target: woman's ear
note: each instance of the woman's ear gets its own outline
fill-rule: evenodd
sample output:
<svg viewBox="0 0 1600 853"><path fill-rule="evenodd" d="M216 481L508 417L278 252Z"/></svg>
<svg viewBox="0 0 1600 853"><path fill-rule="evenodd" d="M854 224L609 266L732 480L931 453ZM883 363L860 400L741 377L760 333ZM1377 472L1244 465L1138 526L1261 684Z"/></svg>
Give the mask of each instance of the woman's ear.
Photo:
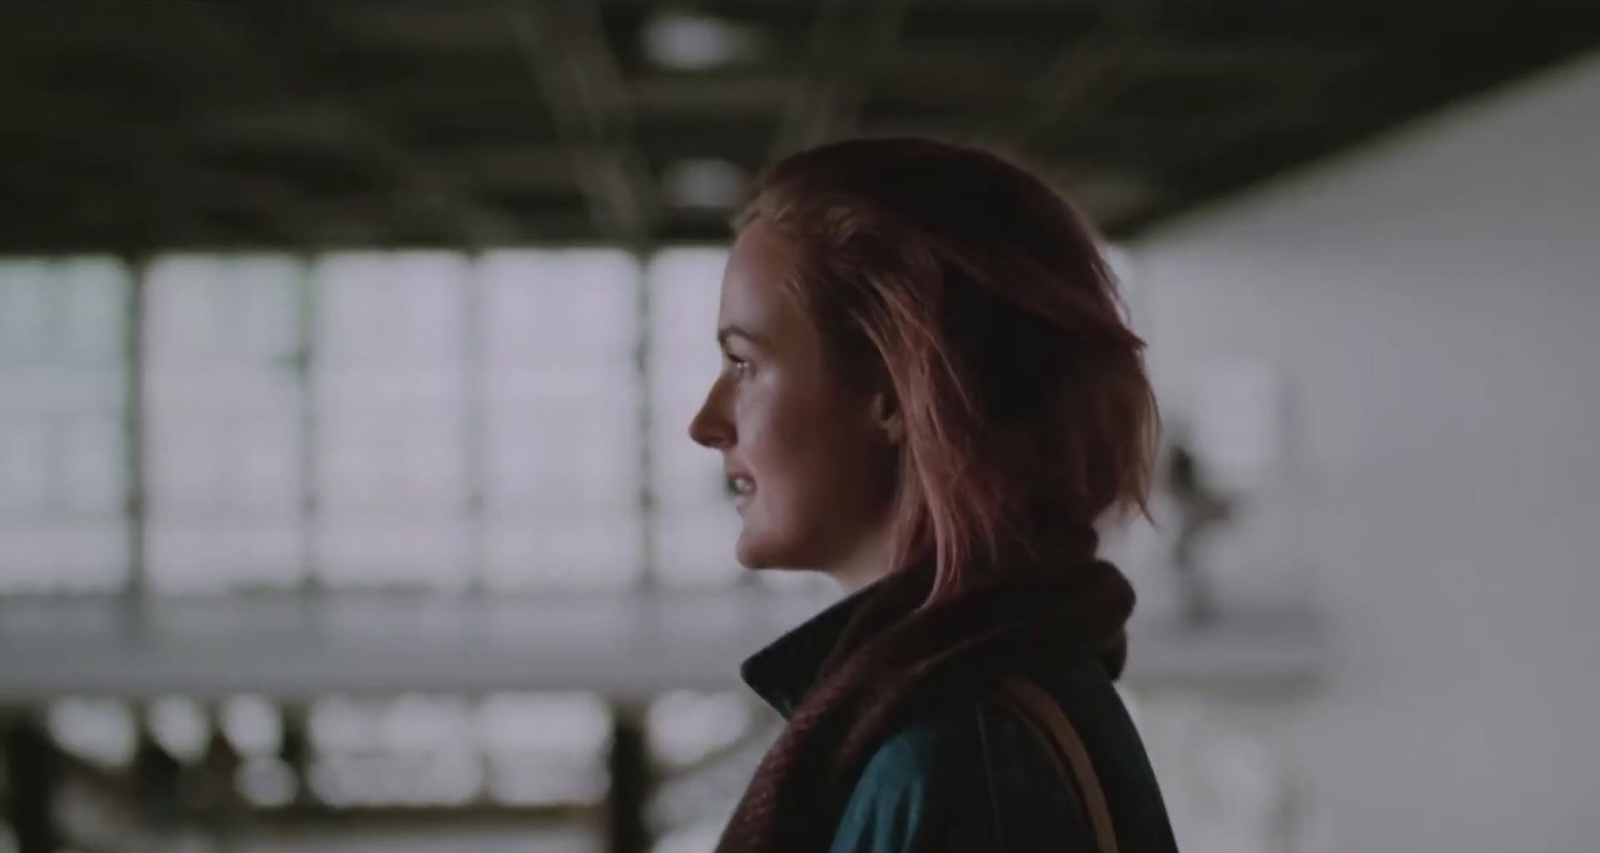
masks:
<svg viewBox="0 0 1600 853"><path fill-rule="evenodd" d="M905 440L904 417L893 394L887 391L875 391L871 400L871 416L874 424L885 433L890 443L898 446Z"/></svg>

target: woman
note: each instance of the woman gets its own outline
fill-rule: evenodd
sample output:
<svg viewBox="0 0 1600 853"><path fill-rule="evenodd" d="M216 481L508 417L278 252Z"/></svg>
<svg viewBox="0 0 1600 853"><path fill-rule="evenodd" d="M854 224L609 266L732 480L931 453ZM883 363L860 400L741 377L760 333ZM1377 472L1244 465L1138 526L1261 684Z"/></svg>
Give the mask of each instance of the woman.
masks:
<svg viewBox="0 0 1600 853"><path fill-rule="evenodd" d="M1167 851L1175 848L1158 789L1139 739L1111 683L1121 670L1132 590L1117 569L1096 559L1098 519L1143 508L1158 419L1137 339L1124 324L1114 283L1091 228L1045 184L1016 166L984 151L921 140L862 140L829 145L788 157L762 176L742 214L722 285L718 336L725 364L689 429L694 441L720 451L743 525L735 551L751 569L803 568L828 573L853 594L746 661L743 677L789 721L723 832L721 851ZM1044 704L1017 701L1017 685Z"/></svg>

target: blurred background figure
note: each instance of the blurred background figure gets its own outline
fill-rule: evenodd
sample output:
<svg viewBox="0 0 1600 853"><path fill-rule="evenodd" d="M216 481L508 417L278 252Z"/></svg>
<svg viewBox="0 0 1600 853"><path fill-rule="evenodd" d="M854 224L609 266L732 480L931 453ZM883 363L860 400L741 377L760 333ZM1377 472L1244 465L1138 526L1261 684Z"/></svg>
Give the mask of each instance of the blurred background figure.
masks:
<svg viewBox="0 0 1600 853"><path fill-rule="evenodd" d="M1176 533L1170 559L1180 584L1184 619L1197 624L1210 621L1216 614L1216 601L1201 556L1196 552L1207 533L1215 535L1213 528L1223 527L1233 513L1233 502L1216 491L1205 474L1201 463L1182 431L1169 424L1168 429L1168 452L1164 483L1175 507Z"/></svg>
<svg viewBox="0 0 1600 853"><path fill-rule="evenodd" d="M716 301L732 213L753 174L782 154L834 138L911 134L989 145L1026 159L1103 228L1168 421L1186 426L1153 520L1106 536L1140 593L1124 685L1186 851L1585 851L1600 833L1591 793L1600 788L1600 674L1596 419L1600 412L1600 13L1581 2L1336 3L972 0L570 3L11 3L0 6L0 733L0 851L695 851L709 849L777 723L738 683L738 660L836 598L827 582L741 573L732 556L736 524L718 459L683 436L717 366ZM1190 625L1174 561L1203 566L1214 618Z"/></svg>

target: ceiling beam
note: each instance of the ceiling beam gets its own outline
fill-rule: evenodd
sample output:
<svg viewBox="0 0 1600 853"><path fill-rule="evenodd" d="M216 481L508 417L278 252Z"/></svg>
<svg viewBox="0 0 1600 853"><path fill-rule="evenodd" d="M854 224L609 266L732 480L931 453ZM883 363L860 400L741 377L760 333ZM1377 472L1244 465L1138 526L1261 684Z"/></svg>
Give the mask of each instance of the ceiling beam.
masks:
<svg viewBox="0 0 1600 853"><path fill-rule="evenodd" d="M826 0L819 9L808 39L804 84L795 91L783 109L779 128L766 160L770 163L798 150L850 135L856 128L856 120L865 97L873 65L881 61L899 39L911 0Z"/></svg>
<svg viewBox="0 0 1600 853"><path fill-rule="evenodd" d="M793 99L805 84L790 73L765 74L740 72L689 77L672 76L644 77L629 82L636 112L641 115L657 115L681 119L721 119L733 114L741 117L774 115Z"/></svg>
<svg viewBox="0 0 1600 853"><path fill-rule="evenodd" d="M298 99L294 104L219 104L206 115L206 123L219 126L262 124L274 133L282 130L275 122L307 116L316 122L324 114L343 112L348 101L357 101L379 115L469 103L488 105L527 103L527 76L510 78L492 77L467 77L444 80L398 80L365 84L338 95ZM629 108L635 119L661 117L676 119L725 118L729 115L774 117L805 83L792 72L752 73L741 71L690 76L642 76L626 81ZM947 68L947 73L960 74L960 68Z"/></svg>
<svg viewBox="0 0 1600 853"><path fill-rule="evenodd" d="M141 234L129 236L130 245L102 248L150 250L162 248L169 235L221 232L227 240L260 241L263 235L239 233L209 218L206 211L237 211L263 217L279 238L302 246L314 242L316 233L298 217L307 201L292 189L270 179L217 171L189 162L178 134L152 131L117 120L71 99L40 91L0 67L0 98L12 112L11 129L32 133L75 151L80 158L106 166L116 186L85 187L85 197L94 196L93 210L81 210L83 204L70 204L62 208L68 222L123 214L114 209L106 210L105 198L115 199L122 207L136 206L140 220L147 224ZM63 175L41 176L41 183L59 188Z"/></svg>
<svg viewBox="0 0 1600 853"><path fill-rule="evenodd" d="M510 192L534 192L571 193L575 187L573 171L569 162L567 146L548 144L495 144L491 145L462 146L448 152L430 156L426 160L429 169L458 186Z"/></svg>
<svg viewBox="0 0 1600 853"><path fill-rule="evenodd" d="M357 103L345 103L335 115L352 141L388 168L415 197L432 210L443 231L457 234L468 246L514 242L522 231L513 220L444 179ZM197 4L191 7L211 25L207 28L222 49L239 58L258 86L286 104L319 97L317 82L296 71L301 64L298 46L291 42L267 36L249 20L241 4Z"/></svg>
<svg viewBox="0 0 1600 853"><path fill-rule="evenodd" d="M623 71L602 27L599 5L591 0L580 2L540 3L508 3L503 7L531 78L540 89L567 150L570 163L597 229L604 236L630 242L648 241L659 225L663 206L647 161L634 139L636 119Z"/></svg>
<svg viewBox="0 0 1600 853"><path fill-rule="evenodd" d="M1028 152L1039 135L1053 126L1070 112L1082 116L1095 112L1115 91L1117 85L1127 79L1126 70L1136 62L1159 16L1160 0L1120 0L1106 3L1102 19L1087 33L1073 38L1057 57L1029 86L1020 111L1002 126L989 128L979 134L979 142L998 144L1019 152Z"/></svg>

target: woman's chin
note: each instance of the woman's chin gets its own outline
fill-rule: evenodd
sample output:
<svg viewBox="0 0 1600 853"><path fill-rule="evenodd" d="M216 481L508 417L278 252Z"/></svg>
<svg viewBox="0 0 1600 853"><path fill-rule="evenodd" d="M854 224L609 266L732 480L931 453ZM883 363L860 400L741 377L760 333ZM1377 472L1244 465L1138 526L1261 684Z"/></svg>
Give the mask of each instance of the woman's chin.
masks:
<svg viewBox="0 0 1600 853"><path fill-rule="evenodd" d="M735 547L735 557L744 568L753 570L768 568L771 564L767 562L759 543L752 540L748 533L742 532Z"/></svg>
<svg viewBox="0 0 1600 853"><path fill-rule="evenodd" d="M785 560L787 550L747 528L740 533L735 549L735 555L739 563L746 568L752 570L777 568L792 564Z"/></svg>

